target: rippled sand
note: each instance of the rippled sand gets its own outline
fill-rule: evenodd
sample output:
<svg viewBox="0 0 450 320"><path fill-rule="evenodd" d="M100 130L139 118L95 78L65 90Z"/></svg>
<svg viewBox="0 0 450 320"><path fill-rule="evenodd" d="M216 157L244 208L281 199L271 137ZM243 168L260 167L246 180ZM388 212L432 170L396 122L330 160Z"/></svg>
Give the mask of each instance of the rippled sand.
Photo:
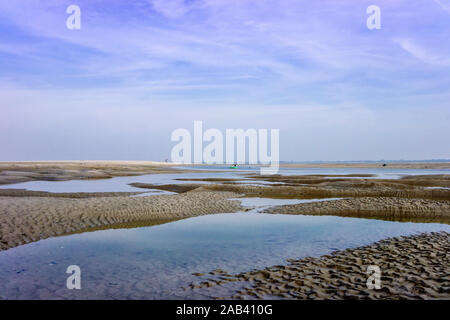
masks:
<svg viewBox="0 0 450 320"><path fill-rule="evenodd" d="M239 282L243 289L239 289L231 297L215 297L219 298L250 299L276 298L281 299L450 299L450 233L441 232L404 237L386 239L367 246L340 251L318 258L306 258L298 260L289 260L288 266L275 266L264 269L233 275L221 269L214 272L215 276L205 281L191 284L190 288L194 291L210 288L217 291L216 287ZM368 276L367 271L369 265L379 266L381 273L381 289L369 289L367 285Z"/></svg>
<svg viewBox="0 0 450 320"><path fill-rule="evenodd" d="M385 197L366 197L364 198L359 198L343 199L310 203L303 203L291 205L275 206L264 211L267 213L292 214L315 215L335 215L349 217L376 218L395 220L408 220L421 219L425 221L450 222L450 201L418 199L389 198Z"/></svg>
<svg viewBox="0 0 450 320"><path fill-rule="evenodd" d="M144 197L135 197L123 196L74 199L51 197L0 197L0 251L23 244L58 235L87 231L93 228L104 226L112 226L123 223L144 223L153 224L155 220L168 219L176 219L208 214L235 212L243 209L238 200L227 200L240 196L234 193L226 192L212 192L192 191L181 194L169 195L159 195Z"/></svg>

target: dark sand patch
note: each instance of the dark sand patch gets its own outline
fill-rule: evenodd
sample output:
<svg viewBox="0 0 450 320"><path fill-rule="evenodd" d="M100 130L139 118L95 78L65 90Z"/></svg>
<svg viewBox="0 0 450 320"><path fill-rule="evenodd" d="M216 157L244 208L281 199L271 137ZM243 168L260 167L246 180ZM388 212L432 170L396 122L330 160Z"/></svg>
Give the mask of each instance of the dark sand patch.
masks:
<svg viewBox="0 0 450 320"><path fill-rule="evenodd" d="M334 215L346 217L378 218L388 220L435 222L450 223L450 201L418 199L386 198L378 197L372 197L370 198L361 198L343 199L290 205L276 206L265 210L266 213L291 214L314 215Z"/></svg>
<svg viewBox="0 0 450 320"><path fill-rule="evenodd" d="M128 196L135 195L144 193L146 192L87 192L65 193L57 193L41 191L32 191L24 189L0 189L0 197L45 197L68 198L83 198L106 197Z"/></svg>
<svg viewBox="0 0 450 320"><path fill-rule="evenodd" d="M130 183L129 185L134 187L148 189L154 189L168 191L179 193L184 193L198 188L203 185L199 184L171 184L159 185L143 183Z"/></svg>

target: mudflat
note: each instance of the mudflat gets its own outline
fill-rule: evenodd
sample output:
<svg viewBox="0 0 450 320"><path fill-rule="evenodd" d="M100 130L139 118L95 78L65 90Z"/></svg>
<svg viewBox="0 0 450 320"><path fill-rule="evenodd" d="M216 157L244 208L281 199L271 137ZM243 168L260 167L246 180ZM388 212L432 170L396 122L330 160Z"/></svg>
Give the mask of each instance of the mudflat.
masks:
<svg viewBox="0 0 450 320"><path fill-rule="evenodd" d="M410 199L379 197L363 197L361 198L355 198L325 201L310 203L303 203L292 205L275 206L263 211L266 213L289 214L320 215L334 215L348 217L375 218L390 220L424 222L431 222L433 221L450 223L450 201L419 199Z"/></svg>

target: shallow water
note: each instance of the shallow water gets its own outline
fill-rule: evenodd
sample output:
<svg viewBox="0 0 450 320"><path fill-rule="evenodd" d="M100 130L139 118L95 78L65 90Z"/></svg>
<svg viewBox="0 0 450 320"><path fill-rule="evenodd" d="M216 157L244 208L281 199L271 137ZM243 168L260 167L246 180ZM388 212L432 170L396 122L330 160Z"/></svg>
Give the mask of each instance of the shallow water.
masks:
<svg viewBox="0 0 450 320"><path fill-rule="evenodd" d="M285 263L287 258L299 258L307 256L319 256L337 250L364 245L389 237L428 231L450 231L450 226L433 223L404 223L365 219L319 216L276 215L247 212L248 213L219 214L196 217L151 227L99 231L47 239L0 252L0 297L11 299L47 299L51 298L74 299L145 299L206 298L199 293L182 289L194 281L200 281L192 272L207 273L218 268L234 273ZM66 285L66 270L69 265L78 265L81 269L81 290L67 290Z"/></svg>
<svg viewBox="0 0 450 320"><path fill-rule="evenodd" d="M200 172L188 173L158 174L152 174L137 176L116 177L108 179L90 180L50 181L33 181L14 184L2 185L0 188L6 189L10 188L17 189L25 189L33 191L43 191L59 193L68 192L68 193L79 192L136 192L149 191L149 189L144 189L131 186L128 184L136 182L162 185L163 184L201 183L205 184L217 182L195 181L181 181L176 179L233 178L238 179L240 183L244 183L254 185L267 185L280 182L271 182L254 179L245 179L245 174L259 174L259 168L242 166L237 169L231 169L212 167L184 167L184 169L196 169ZM284 175L326 175L369 174L373 174L377 176L373 177L364 177L365 179L378 178L396 179L402 176L407 175L444 174L450 174L450 169L400 169L378 168L280 168L279 174Z"/></svg>
<svg viewBox="0 0 450 320"><path fill-rule="evenodd" d="M283 199L271 198L249 197L244 197L240 198L234 198L229 200L236 200L240 201L242 206L247 207L256 207L256 212L261 210L263 207L267 207L283 205L290 205L302 203L314 202L334 200L338 200L343 198L332 198L310 199Z"/></svg>

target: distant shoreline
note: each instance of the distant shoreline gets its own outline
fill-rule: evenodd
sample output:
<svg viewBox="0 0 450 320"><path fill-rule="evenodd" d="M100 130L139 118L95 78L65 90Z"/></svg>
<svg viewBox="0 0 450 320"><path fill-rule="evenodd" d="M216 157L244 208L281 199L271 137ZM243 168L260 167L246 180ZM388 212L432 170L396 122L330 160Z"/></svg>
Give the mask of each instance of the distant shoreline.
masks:
<svg viewBox="0 0 450 320"><path fill-rule="evenodd" d="M33 171L46 168L59 169L83 170L90 169L113 169L117 171L115 175L122 175L119 171L126 171L136 173L150 171L160 171L164 168L177 167L213 167L228 165L226 164L209 165L207 164L186 164L170 162L164 162L140 160L45 160L41 161L0 161L0 171L17 171L21 170L26 171L30 170ZM392 160L387 162L377 161L331 161L292 162L283 161L279 163L279 168L380 168L411 169L450 169L450 161L443 160L441 161L436 160L410 161L396 161ZM243 164L240 166L249 166L249 164ZM253 166L263 166L261 165L250 165Z"/></svg>
<svg viewBox="0 0 450 320"><path fill-rule="evenodd" d="M385 168L408 169L450 169L450 161L448 162L336 162L298 163L280 163L280 167L291 168L381 168L379 167Z"/></svg>
<svg viewBox="0 0 450 320"><path fill-rule="evenodd" d="M279 168L384 168L407 169L450 169L450 161L446 162L399 162L351 162L352 161L347 162L341 161L343 162L293 162L291 163L287 162L283 162L279 163ZM209 165L207 164L179 164L176 166L201 167L210 167L223 166L228 164ZM241 167L250 166L263 166L261 165L256 165L242 164Z"/></svg>

